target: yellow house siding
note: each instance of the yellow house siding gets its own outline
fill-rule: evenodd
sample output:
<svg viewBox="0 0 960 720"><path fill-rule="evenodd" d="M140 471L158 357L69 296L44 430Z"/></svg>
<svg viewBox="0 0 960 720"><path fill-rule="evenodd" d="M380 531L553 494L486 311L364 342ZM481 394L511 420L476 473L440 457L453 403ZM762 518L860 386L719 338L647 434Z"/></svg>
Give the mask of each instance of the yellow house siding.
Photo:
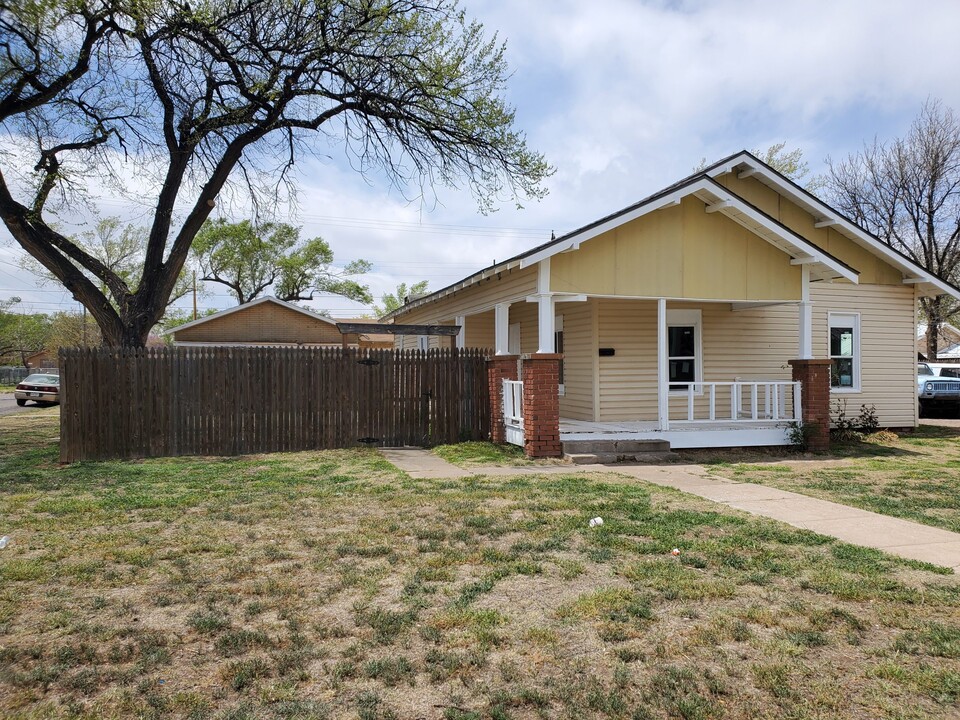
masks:
<svg viewBox="0 0 960 720"><path fill-rule="evenodd" d="M322 344L339 345L343 342L341 334L335 325L319 318L315 318L270 302L265 302L245 307L222 317L212 317L207 322L172 333L176 342L237 343L259 343Z"/></svg>
<svg viewBox="0 0 960 720"><path fill-rule="evenodd" d="M493 349L495 344L495 312L491 310L480 314L466 316L465 329L465 346L469 348L480 348Z"/></svg>
<svg viewBox="0 0 960 720"><path fill-rule="evenodd" d="M598 303L598 348L613 348L616 354L611 357L598 357L599 371L599 421L656 419L657 397L657 330L656 301L600 299Z"/></svg>
<svg viewBox="0 0 960 720"><path fill-rule="evenodd" d="M731 312L729 303L668 303L668 310L697 309L701 310L703 381L708 382L732 382L738 377L743 380L791 380L791 373L787 361L796 356L798 343L797 308L793 304ZM602 300L599 307L599 347L613 347L616 355L600 358L600 421L654 420L657 413L657 333L656 302L649 301ZM670 401L672 419L686 418L687 396L674 394ZM718 390L717 413L729 412L729 390ZM709 398L705 393L696 399L696 410L704 416Z"/></svg>
<svg viewBox="0 0 960 720"><path fill-rule="evenodd" d="M564 395L560 397L560 417L592 421L594 417L593 381L594 375L594 359L598 353L593 341L593 329L592 325L593 311L590 305L594 301L559 304L558 312L563 318L564 348Z"/></svg>
<svg viewBox="0 0 960 720"><path fill-rule="evenodd" d="M902 285L902 273L882 259L833 229L815 227L816 218L802 208L754 178L739 179L734 173L728 173L715 179L727 188L803 237L859 272L861 284Z"/></svg>
<svg viewBox="0 0 960 720"><path fill-rule="evenodd" d="M837 400L847 400L847 417L858 415L861 405L875 405L880 422L884 426L907 427L916 425L916 357L914 345L916 315L914 291L911 287L872 285L853 286L844 284L817 285L811 291L813 306L813 350L816 357L827 357L829 352L828 313L860 313L861 363L861 392L835 392L830 396L834 408Z"/></svg>
<svg viewBox="0 0 960 720"><path fill-rule="evenodd" d="M584 243L578 251L556 255L551 258L551 291L603 295L738 300L798 300L800 296L801 269L790 264L788 256L721 213L706 213L702 202L689 196L678 206L656 211L625 224Z"/></svg>

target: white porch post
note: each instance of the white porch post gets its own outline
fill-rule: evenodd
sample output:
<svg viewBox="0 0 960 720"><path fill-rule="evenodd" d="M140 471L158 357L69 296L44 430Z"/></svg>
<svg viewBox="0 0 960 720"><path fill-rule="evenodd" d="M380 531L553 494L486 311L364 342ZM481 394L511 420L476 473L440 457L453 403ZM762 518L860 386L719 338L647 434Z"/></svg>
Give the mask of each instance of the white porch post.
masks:
<svg viewBox="0 0 960 720"><path fill-rule="evenodd" d="M509 311L510 303L500 303L495 306L495 355L509 355Z"/></svg>
<svg viewBox="0 0 960 720"><path fill-rule="evenodd" d="M455 320L455 324L461 327L456 336L456 340L455 347L458 349L465 349L465 323L466 317L462 315L460 316L456 316Z"/></svg>
<svg viewBox="0 0 960 720"><path fill-rule="evenodd" d="M669 370L666 298L659 298L657 313L657 345L658 409L658 430L665 431L669 429Z"/></svg>
<svg viewBox="0 0 960 720"><path fill-rule="evenodd" d="M801 269L802 275L801 299L798 310L798 359L812 359L812 304L810 300L810 273L808 265L802 265Z"/></svg>
<svg viewBox="0 0 960 720"><path fill-rule="evenodd" d="M545 258L538 263L537 299L538 305L538 354L555 354L555 323L554 304L550 289L550 258Z"/></svg>

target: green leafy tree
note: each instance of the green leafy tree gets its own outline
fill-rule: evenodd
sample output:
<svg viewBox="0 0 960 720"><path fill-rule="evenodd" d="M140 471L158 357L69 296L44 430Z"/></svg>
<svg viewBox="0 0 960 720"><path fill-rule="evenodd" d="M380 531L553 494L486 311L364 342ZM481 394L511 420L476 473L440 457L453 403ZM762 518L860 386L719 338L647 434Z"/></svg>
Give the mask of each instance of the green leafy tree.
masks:
<svg viewBox="0 0 960 720"><path fill-rule="evenodd" d="M810 175L809 165L803 158L803 150L799 148L787 150L785 141L770 146L765 151L757 149L753 150L754 155L777 171L801 185L808 191L815 194L825 186L827 179L822 175Z"/></svg>
<svg viewBox="0 0 960 720"><path fill-rule="evenodd" d="M24 314L11 311L20 303L20 298L14 297L0 303L0 364L21 364L26 366L26 357L45 348L50 329L50 318L43 314Z"/></svg>
<svg viewBox="0 0 960 720"><path fill-rule="evenodd" d="M249 302L272 286L275 297L285 301L312 300L315 293L332 293L365 303L371 302L368 288L349 278L369 271L370 264L362 260L350 262L342 270L333 267L334 255L328 244L320 237L300 241L300 229L284 223L255 225L248 221L233 223L221 219L207 222L194 239L194 252L201 269L203 280L226 285L241 304Z"/></svg>
<svg viewBox="0 0 960 720"><path fill-rule="evenodd" d="M89 309L110 345L142 346L167 306L197 234L223 192L237 187L258 202L275 202L277 191L292 186L291 168L307 153L327 154L338 144L361 173L382 175L400 189L420 198L438 184L470 189L484 211L500 202L542 197L552 169L515 128L515 112L502 98L509 73L502 44L485 36L483 25L469 20L453 0L221 0L216 2L105 0L0 0L0 124L9 153L0 154L0 217L17 242ZM56 213L83 191L84 183L128 185L131 172L139 176L153 212L136 287L55 227Z"/></svg>
<svg viewBox="0 0 960 720"><path fill-rule="evenodd" d="M826 177L821 175L810 175L808 163L803 160L803 150L799 148L787 150L785 141L770 145L766 150L757 149L751 150L752 154L777 171L799 184L812 193L816 193L825 186ZM699 164L694 168L694 172L698 172L706 168L708 164L706 158L702 158Z"/></svg>
<svg viewBox="0 0 960 720"><path fill-rule="evenodd" d="M399 283L394 294L388 293L382 297L382 305L374 305L373 308L374 315L378 318L382 317L404 305L407 299L425 294L428 290L428 281L424 280L412 284L408 289L406 283Z"/></svg>
<svg viewBox="0 0 960 720"><path fill-rule="evenodd" d="M98 327L86 313L61 311L53 314L50 318L50 325L44 348L55 356L61 347L95 347L103 344L103 339Z"/></svg>
<svg viewBox="0 0 960 720"><path fill-rule="evenodd" d="M838 162L828 159L829 173L828 187L832 202L843 213L927 270L955 284L960 280L960 120L952 110L937 100L928 100L905 136L885 143L875 139L861 150ZM927 321L927 357L936 358L939 346L940 327L957 309L956 302L946 295L920 299L921 311Z"/></svg>
<svg viewBox="0 0 960 720"><path fill-rule="evenodd" d="M124 286L136 290L140 283L140 275L148 241L147 228L125 223L115 216L97 220L94 229L71 237L71 241L86 254L94 258L123 282ZM25 256L20 263L22 267L37 276L41 284L56 283L58 278L32 256ZM167 302L168 306L192 291L192 279L186 267L180 274ZM89 278L110 301L116 309L123 298L114 295L109 285L78 264L77 269Z"/></svg>

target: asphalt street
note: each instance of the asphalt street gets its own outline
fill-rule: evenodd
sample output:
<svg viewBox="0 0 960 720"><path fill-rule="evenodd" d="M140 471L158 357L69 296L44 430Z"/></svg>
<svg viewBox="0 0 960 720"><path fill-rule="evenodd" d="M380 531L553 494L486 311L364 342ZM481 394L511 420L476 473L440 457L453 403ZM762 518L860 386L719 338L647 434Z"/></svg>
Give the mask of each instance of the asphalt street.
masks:
<svg viewBox="0 0 960 720"><path fill-rule="evenodd" d="M23 407L17 407L13 393L0 393L0 416L23 412L23 413L32 412L40 408L34 403L30 403Z"/></svg>

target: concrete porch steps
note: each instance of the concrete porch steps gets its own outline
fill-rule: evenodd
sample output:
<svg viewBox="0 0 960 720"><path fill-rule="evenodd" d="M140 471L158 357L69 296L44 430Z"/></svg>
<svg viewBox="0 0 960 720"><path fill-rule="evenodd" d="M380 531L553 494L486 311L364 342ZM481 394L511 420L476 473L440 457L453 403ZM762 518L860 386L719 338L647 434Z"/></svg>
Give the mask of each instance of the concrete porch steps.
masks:
<svg viewBox="0 0 960 720"><path fill-rule="evenodd" d="M607 464L627 462L659 464L677 461L677 455L671 451L669 442L665 440L574 440L562 442L564 461L574 464Z"/></svg>

